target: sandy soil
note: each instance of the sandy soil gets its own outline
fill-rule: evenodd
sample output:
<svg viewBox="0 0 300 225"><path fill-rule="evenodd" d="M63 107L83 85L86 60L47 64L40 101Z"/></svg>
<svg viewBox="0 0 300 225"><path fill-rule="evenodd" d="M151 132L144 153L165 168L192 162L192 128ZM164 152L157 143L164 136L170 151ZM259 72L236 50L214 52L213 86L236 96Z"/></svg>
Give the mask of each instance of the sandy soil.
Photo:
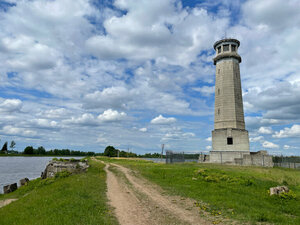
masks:
<svg viewBox="0 0 300 225"><path fill-rule="evenodd" d="M194 206L194 201L176 196L170 196L164 195L160 187L157 186L144 179L134 172L127 168L116 164L106 164L105 171L107 172L108 198L112 207L114 208L116 216L121 225L133 225L176 224L202 224L204 225L213 223L202 217L199 212L198 208Z"/></svg>
<svg viewBox="0 0 300 225"><path fill-rule="evenodd" d="M16 199L7 199L5 200L1 200L0 203L0 208L5 206L11 203L12 202L18 200Z"/></svg>

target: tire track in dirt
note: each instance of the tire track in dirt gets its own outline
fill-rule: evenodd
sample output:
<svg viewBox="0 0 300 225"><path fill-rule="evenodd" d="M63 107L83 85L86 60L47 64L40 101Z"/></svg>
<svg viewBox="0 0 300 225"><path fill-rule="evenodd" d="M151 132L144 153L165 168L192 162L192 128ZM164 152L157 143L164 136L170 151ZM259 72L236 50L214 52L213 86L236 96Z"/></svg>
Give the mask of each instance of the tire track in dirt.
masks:
<svg viewBox="0 0 300 225"><path fill-rule="evenodd" d="M144 211L138 200L134 194L130 190L127 186L120 182L116 175L107 168L110 166L106 163L105 169L107 176L107 189L108 187L107 196L111 205L114 209L118 220L121 225L146 224L150 224L148 219L149 213Z"/></svg>
<svg viewBox="0 0 300 225"><path fill-rule="evenodd" d="M162 195L162 191L161 188L138 176L133 175L133 171L120 165L112 163L110 164L105 163L106 165L105 170L107 173L108 199L110 200L110 204L114 207L116 215L121 225L136 225L143 224L141 225L168 224L184 224L203 225L214 224L201 217L197 208L193 204L195 202L189 199L184 199L177 196L168 196ZM118 176L108 168L111 166L117 169Z"/></svg>

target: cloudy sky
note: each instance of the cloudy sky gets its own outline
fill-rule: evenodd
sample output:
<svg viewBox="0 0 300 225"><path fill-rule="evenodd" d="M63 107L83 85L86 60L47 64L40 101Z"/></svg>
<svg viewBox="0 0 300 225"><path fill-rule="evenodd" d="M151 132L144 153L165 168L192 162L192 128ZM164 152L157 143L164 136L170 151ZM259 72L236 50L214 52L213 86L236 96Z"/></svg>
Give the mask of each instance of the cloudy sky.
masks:
<svg viewBox="0 0 300 225"><path fill-rule="evenodd" d="M226 36L239 39L241 43L238 53L242 56L241 72L246 128L250 131L251 151L265 149L275 154L300 155L300 23L300 0L252 0L244 1L230 0L208 1L151 0L75 0L8 0L0 2L0 129L1 146L5 141L15 140L17 150L23 150L26 145L43 146L47 149L58 148L68 148L77 150L102 152L107 145L112 145L121 149L129 149L135 153L158 152L163 142L168 149L190 152L209 151L211 144L211 132L213 128L215 66L211 63L215 53L213 47L214 42Z"/></svg>

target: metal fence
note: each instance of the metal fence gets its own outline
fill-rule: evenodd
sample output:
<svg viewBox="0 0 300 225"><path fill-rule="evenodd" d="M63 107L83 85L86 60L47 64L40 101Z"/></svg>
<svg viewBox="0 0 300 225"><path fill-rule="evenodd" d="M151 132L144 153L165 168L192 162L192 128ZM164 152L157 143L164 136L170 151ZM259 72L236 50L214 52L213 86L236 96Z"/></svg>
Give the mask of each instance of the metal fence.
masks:
<svg viewBox="0 0 300 225"><path fill-rule="evenodd" d="M167 150L166 153L166 163L172 163L185 162L184 153L185 152L176 152L169 150Z"/></svg>
<svg viewBox="0 0 300 225"><path fill-rule="evenodd" d="M275 164L274 162L274 167L280 167L289 168L296 169L300 169L300 163L294 162L276 162Z"/></svg>

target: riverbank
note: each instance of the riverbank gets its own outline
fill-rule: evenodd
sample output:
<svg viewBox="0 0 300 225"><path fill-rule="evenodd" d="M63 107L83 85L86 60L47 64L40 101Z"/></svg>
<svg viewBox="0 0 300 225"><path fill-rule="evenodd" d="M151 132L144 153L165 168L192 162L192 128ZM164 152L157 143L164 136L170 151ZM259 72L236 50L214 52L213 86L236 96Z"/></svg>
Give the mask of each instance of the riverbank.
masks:
<svg viewBox="0 0 300 225"><path fill-rule="evenodd" d="M54 157L58 158L71 157L85 157L87 156L73 155L46 155L30 154L0 154L0 157L51 157L55 158Z"/></svg>
<svg viewBox="0 0 300 225"><path fill-rule="evenodd" d="M41 224L48 225L58 225L62 224L66 225L81 224L118 224L110 209L107 204L106 191L106 174L103 169L103 164L90 161L90 167L86 173L72 175L67 177L62 177L54 179L49 179L41 180L40 178L30 181L29 185L21 187L16 191L12 193L4 195L0 195L0 201L6 199L19 199L0 209L0 225L4 224L19 225L24 224L37 225Z"/></svg>
<svg viewBox="0 0 300 225"><path fill-rule="evenodd" d="M0 194L3 193L3 186L14 183L18 183L20 179L27 178L31 180L40 177L46 166L53 158L53 156L49 157L23 157L17 156L19 157L0 157ZM66 158L71 158L80 159L84 157L63 157Z"/></svg>

